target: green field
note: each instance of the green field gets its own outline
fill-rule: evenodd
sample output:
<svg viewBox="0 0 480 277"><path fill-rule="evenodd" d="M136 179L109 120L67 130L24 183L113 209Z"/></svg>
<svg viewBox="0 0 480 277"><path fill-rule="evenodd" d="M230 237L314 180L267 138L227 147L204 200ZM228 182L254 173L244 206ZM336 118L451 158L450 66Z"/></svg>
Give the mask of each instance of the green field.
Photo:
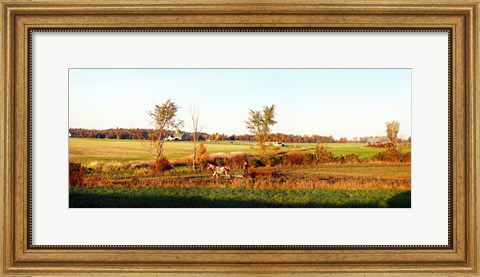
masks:
<svg viewBox="0 0 480 277"><path fill-rule="evenodd" d="M324 143L320 145L322 145L325 147L336 156L344 155L349 154L356 154L363 159L367 159L380 152L385 151L385 148L376 148L366 147L366 144L362 143ZM305 143L307 144L297 144L297 145L307 150L303 150L313 152L316 144ZM411 151L410 146L402 148L407 152ZM286 144L289 145L296 145L294 144Z"/></svg>
<svg viewBox="0 0 480 277"><path fill-rule="evenodd" d="M141 140L125 140L103 139L69 138L69 157L71 162L77 162L85 164L94 161L102 162L115 161L123 162L132 161L154 160L149 152L150 142ZM173 142L167 141L164 144L164 151L167 158L172 161L191 156L193 147L193 142L187 141L177 141ZM250 153L254 152L250 144L235 143L231 144L227 142L204 142L206 143L209 154L239 152Z"/></svg>
<svg viewBox="0 0 480 277"><path fill-rule="evenodd" d="M303 190L297 189L285 190L265 189L261 190L238 188L121 188L79 188L70 190L70 199L69 204L70 208L80 208L84 207L93 208L180 208L184 207L193 208L301 208L354 208L358 207L369 208L377 208L381 207L400 208L410 207L410 190L337 190L333 189Z"/></svg>
<svg viewBox="0 0 480 277"><path fill-rule="evenodd" d="M102 162L113 162L144 161L153 159L149 152L149 141L135 140L94 139L81 138L69 138L69 156L70 162L75 162L85 164L95 161ZM368 148L362 143L327 143L323 145L336 156L348 154L356 154L362 158L367 159L379 152L386 150L379 148ZM217 142L204 142L207 147L209 154L214 154L223 153L227 154L236 153L253 153L257 152L252 147L254 143L235 141L232 144L228 141L219 141ZM185 141L167 142L164 145L165 156L172 161L192 156L193 142ZM316 144L312 143L292 143L280 148L280 151L291 152L313 152ZM406 148L405 151L410 151L410 148Z"/></svg>

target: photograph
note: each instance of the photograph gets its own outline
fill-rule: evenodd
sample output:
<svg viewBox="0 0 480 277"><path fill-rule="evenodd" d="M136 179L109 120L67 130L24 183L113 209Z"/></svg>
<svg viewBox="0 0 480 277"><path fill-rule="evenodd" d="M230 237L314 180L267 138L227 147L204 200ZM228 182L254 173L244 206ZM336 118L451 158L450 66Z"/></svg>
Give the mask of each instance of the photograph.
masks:
<svg viewBox="0 0 480 277"><path fill-rule="evenodd" d="M68 72L68 90L69 208L411 208L411 149L412 145L411 122L411 68L70 68Z"/></svg>

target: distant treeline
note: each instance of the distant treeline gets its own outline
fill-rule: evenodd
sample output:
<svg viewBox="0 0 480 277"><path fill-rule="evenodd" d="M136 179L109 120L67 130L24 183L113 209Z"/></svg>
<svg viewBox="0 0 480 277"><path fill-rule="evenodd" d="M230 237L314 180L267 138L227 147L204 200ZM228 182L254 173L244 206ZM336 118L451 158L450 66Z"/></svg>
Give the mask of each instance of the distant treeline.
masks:
<svg viewBox="0 0 480 277"><path fill-rule="evenodd" d="M123 128L118 128L101 130L77 128L70 128L69 131L71 137L88 138L117 139L128 139L143 140L158 139L159 135L158 130L151 129L131 128L127 129ZM290 134L276 133L272 135L272 141L276 141L286 143L333 143L338 142L342 143L351 142L357 142L364 143L375 136L361 137L356 137L350 140L345 137L336 140L333 136L307 135L296 135ZM204 133L200 133L198 139L201 141L246 141L253 142L257 141L256 136L247 134L239 135L229 135L217 133L210 134ZM180 134L187 134L183 136L183 140L192 140L193 134L191 133L179 131ZM174 131L167 131L163 134L163 138L174 136L178 133ZM400 140L400 142L408 142L406 141Z"/></svg>

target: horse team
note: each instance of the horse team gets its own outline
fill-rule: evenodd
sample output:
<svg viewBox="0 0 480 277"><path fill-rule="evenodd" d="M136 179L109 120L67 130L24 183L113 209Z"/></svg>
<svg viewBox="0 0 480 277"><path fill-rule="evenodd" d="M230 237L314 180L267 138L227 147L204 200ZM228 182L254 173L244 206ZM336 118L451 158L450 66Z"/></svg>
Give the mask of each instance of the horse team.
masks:
<svg viewBox="0 0 480 277"><path fill-rule="evenodd" d="M244 162L243 171L243 175L235 175L235 177L247 177L254 178L257 176L270 176L275 177L276 173L275 171L266 171L256 170L254 169L250 170L247 162ZM232 175L230 175L230 168L227 166L219 166L209 163L207 167L208 170L212 171L212 178L216 177L217 178L224 175L228 180Z"/></svg>
<svg viewBox="0 0 480 277"><path fill-rule="evenodd" d="M212 178L216 177L217 178L219 177L217 176L225 175L228 179L230 176L230 168L226 166L217 166L213 164L208 164L208 166L207 168L213 172Z"/></svg>

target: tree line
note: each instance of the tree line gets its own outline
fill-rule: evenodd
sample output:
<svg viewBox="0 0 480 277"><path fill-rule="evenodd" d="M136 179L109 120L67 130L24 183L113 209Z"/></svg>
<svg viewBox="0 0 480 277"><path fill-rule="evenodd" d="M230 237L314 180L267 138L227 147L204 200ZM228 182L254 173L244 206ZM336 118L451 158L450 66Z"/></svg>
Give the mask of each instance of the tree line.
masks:
<svg viewBox="0 0 480 277"><path fill-rule="evenodd" d="M159 137L159 131L154 129L134 128L120 128L100 129L70 128L69 131L73 137L85 138L118 139L149 140L154 139ZM332 136L310 135L301 135L278 133L272 133L272 140L285 143L356 143L354 142L364 143L375 136L357 137L350 139L343 137L336 139ZM235 141L258 142L258 138L254 135L248 134L235 134L229 135L221 133L212 133L210 134L201 132L197 134L199 141ZM179 132L187 134L187 140L194 140L194 132ZM170 130L164 130L164 136L174 135L177 132ZM401 140L405 142L408 140Z"/></svg>
<svg viewBox="0 0 480 277"><path fill-rule="evenodd" d="M116 139L152 140L159 137L159 130L138 128L120 128L100 129L70 128L69 131L74 137L87 138ZM365 143L371 138L375 136L357 137L350 139L343 137L336 139L332 136L310 135L301 135L278 133L272 133L272 140L285 143ZM259 141L255 135L247 134L236 135L238 134L229 135L221 133L198 133L198 141L234 141L257 142ZM179 132L187 134L187 140L193 140L194 132ZM174 135L175 131L168 130L163 133L167 136ZM402 142L409 142L409 138L405 139L398 139Z"/></svg>

